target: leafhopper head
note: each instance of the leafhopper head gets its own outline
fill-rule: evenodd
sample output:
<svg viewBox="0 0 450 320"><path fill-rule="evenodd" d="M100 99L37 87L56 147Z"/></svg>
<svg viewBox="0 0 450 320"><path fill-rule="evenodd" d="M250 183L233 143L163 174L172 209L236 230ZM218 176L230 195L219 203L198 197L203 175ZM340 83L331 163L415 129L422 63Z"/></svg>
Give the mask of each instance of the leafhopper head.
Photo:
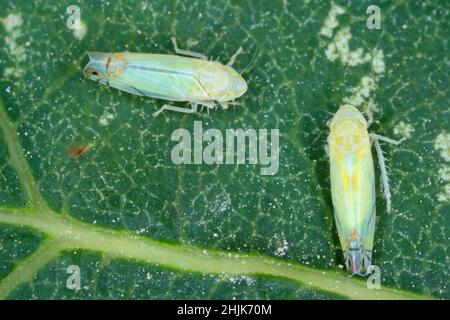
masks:
<svg viewBox="0 0 450 320"><path fill-rule="evenodd" d="M360 142L364 142L367 137L368 133L367 131L368 123L362 114L354 107L348 104L341 107L336 113L329 124L330 128L330 134L328 140L334 143L345 151L352 152L366 146Z"/></svg>
<svg viewBox="0 0 450 320"><path fill-rule="evenodd" d="M226 100L223 101L228 101L233 100L241 96L247 91L248 87L246 82L239 72L230 67L226 66L224 67L228 69L228 72L230 79L228 87L225 91L227 93L222 97Z"/></svg>
<svg viewBox="0 0 450 320"><path fill-rule="evenodd" d="M358 109L348 104L347 104L343 106L339 108L339 109L335 114L330 123L330 127L333 131L333 127L340 124L345 123L352 122L356 125L364 128L365 130L367 127L367 121Z"/></svg>
<svg viewBox="0 0 450 320"><path fill-rule="evenodd" d="M88 53L90 60L84 69L83 73L86 77L90 79L107 85L110 80L116 78L123 72L126 67L127 62L123 55L119 53L90 52Z"/></svg>
<svg viewBox="0 0 450 320"><path fill-rule="evenodd" d="M90 60L88 64L84 67L83 73L86 77L94 81L102 82L102 80L106 80L108 76L106 65L108 60L109 54L100 52L88 52Z"/></svg>
<svg viewBox="0 0 450 320"><path fill-rule="evenodd" d="M239 73L231 67L226 65L223 65L217 62L213 62L206 65L198 71L197 76L201 83L203 85L210 96L221 102L225 102L233 100L243 95L247 90L247 83Z"/></svg>

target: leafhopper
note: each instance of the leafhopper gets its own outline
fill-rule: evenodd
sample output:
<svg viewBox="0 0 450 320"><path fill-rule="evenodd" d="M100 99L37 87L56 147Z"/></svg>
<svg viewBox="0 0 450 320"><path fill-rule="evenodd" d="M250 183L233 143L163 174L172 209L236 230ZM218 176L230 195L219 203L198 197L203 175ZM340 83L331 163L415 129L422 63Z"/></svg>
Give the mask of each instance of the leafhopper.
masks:
<svg viewBox="0 0 450 320"><path fill-rule="evenodd" d="M375 189L375 177L371 149L372 142L377 152L381 171L381 184L387 203L387 211L391 211L391 198L389 188L389 182L383 154L378 140L380 140L398 145L401 142L377 135L371 134L367 130L373 120L369 112L369 121L354 107L350 105L343 105L329 122L330 132L328 138L328 152L330 163L330 174L332 198L334 209L334 215L341 246L343 252L347 270L352 274L366 275L371 264L375 227L376 212L375 203L376 194Z"/></svg>
<svg viewBox="0 0 450 320"><path fill-rule="evenodd" d="M169 110L186 113L196 112L198 105L207 107L208 109L215 108L218 104L225 109L237 98L243 95L247 90L247 84L241 75L232 66L236 58L242 51L241 46L225 66L217 61L209 61L205 55L195 52L179 49L174 38L171 38L175 51L178 55L135 53L127 52L115 53L93 52L88 53L90 60L83 72L86 77L105 85L136 95L150 97L172 101L184 101L190 103L191 108L183 108L167 104L153 114L156 116L164 110Z"/></svg>

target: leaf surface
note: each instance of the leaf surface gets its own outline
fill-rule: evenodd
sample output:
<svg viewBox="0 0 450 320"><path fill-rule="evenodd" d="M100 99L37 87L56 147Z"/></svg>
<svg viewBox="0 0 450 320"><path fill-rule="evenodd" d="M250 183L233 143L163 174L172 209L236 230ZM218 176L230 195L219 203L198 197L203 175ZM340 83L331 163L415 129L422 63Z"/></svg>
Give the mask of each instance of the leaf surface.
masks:
<svg viewBox="0 0 450 320"><path fill-rule="evenodd" d="M391 298L450 298L449 286L449 140L448 52L449 6L435 1L424 3L380 3L382 22L380 31L366 28L366 9L371 3L272 1L223 1L208 2L158 1L80 1L82 29L75 32L66 27L66 4L44 1L0 4L0 32L4 45L0 47L0 265L0 297L18 299L43 298L123 299L228 298L270 299ZM408 138L398 147L383 145L391 172L393 214L386 214L384 198L378 193L374 261L382 271L382 290L368 290L364 279L348 278L341 268L343 263L333 219L325 141L328 133L327 120L343 103L350 103L362 110L371 109L376 119L370 130L395 139ZM165 101L139 97L101 86L83 78L82 69L88 61L86 51L173 53L169 37L175 36L180 47L203 53L226 63L239 46L245 48L233 67L243 71L250 88L237 107L187 115L168 112L154 119L152 115ZM261 176L259 165L174 165L169 154L175 144L170 138L173 131L181 127L193 132L194 121L202 121L203 129L280 129L280 167L276 176ZM67 289L68 266L79 265L81 272L81 290ZM71 149L89 146L82 155L71 155Z"/></svg>

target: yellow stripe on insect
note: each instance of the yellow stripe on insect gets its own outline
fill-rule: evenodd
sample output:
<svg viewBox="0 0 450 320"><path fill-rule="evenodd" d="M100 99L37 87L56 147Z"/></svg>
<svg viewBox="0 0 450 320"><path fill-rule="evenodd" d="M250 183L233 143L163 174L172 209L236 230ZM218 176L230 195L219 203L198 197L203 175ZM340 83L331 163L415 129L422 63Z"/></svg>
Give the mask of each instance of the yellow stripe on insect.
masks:
<svg viewBox="0 0 450 320"><path fill-rule="evenodd" d="M224 65L216 61L209 61L206 56L199 53L179 49L174 38L172 38L175 50L178 55L134 53L128 52L116 53L88 52L90 60L83 72L89 79L111 87L137 95L150 97L173 101L185 101L190 103L191 109L182 108L170 105L165 105L158 111L154 113L155 116L164 110L169 110L186 113L196 112L198 105L214 108L219 105L225 109L237 98L243 95L247 90L247 84L241 75L231 67L239 53L243 52L241 48L232 56L228 64ZM189 57L179 56L184 55Z"/></svg>
<svg viewBox="0 0 450 320"><path fill-rule="evenodd" d="M378 139L395 144L401 143L390 139L369 133L367 129L371 123L371 117L368 122L361 113L354 107L350 105L344 105L336 113L329 124L330 128L328 139L328 151L330 163L330 174L332 198L334 209L334 214L340 242L347 268L351 274L366 275L371 264L375 226L375 177L371 149L372 142L374 143L378 154L381 171L382 184L388 208L390 212L390 196L387 173Z"/></svg>

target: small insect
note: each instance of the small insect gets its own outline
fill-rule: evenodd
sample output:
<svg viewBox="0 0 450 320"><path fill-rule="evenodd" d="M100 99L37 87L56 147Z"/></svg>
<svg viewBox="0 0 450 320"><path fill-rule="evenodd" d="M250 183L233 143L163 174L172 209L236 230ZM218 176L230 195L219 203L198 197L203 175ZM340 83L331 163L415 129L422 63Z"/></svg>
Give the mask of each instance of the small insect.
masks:
<svg viewBox="0 0 450 320"><path fill-rule="evenodd" d="M381 184L387 203L387 212L391 211L391 197L389 189L389 182L383 154L378 140L380 140L397 145L403 140L397 141L374 134L369 134L367 129L372 122L372 115L368 112L369 120L365 119L363 115L354 107L350 105L343 105L329 122L330 132L328 139L328 153L330 161L330 173L332 198L336 225L347 269L351 274L366 275L371 264L376 215L375 211L375 181L374 168L371 151L371 144L374 143L377 153L381 170Z"/></svg>
<svg viewBox="0 0 450 320"><path fill-rule="evenodd" d="M81 145L73 145L69 147L68 151L69 155L73 158L75 158L79 157L84 154L94 146L94 143L87 143L89 144Z"/></svg>
<svg viewBox="0 0 450 320"><path fill-rule="evenodd" d="M116 53L88 52L90 60L84 69L83 74L90 79L111 87L137 95L162 99L172 101L187 101L192 105L190 109L169 105L165 105L153 115L156 116L164 110L169 110L186 113L196 112L198 105L205 106L209 109L215 108L217 104L226 109L237 98L243 95L247 90L247 83L239 73L232 68L236 58L242 51L241 46L225 66L217 61L210 61L204 54L178 49L175 38L171 38L176 53L187 57L177 55L136 53L126 52Z"/></svg>

